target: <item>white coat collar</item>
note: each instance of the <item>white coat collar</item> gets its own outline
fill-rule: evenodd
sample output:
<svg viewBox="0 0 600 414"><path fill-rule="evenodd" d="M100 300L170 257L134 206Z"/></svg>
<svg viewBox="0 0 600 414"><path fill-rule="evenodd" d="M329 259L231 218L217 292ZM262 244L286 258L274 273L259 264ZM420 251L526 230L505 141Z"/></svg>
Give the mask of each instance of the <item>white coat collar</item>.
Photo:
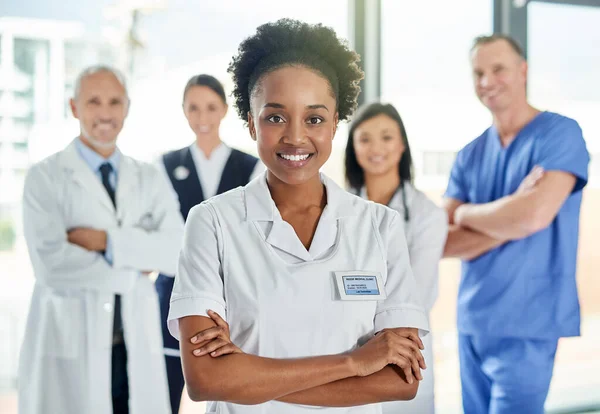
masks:
<svg viewBox="0 0 600 414"><path fill-rule="evenodd" d="M62 151L60 158L60 164L66 171L70 173L72 179L80 184L84 188L88 190L92 196L96 197L104 206L114 212L114 207L107 192L99 179L82 158L76 147L75 139ZM131 193L131 189L137 182L135 161L129 157L122 155L120 161L118 179L116 191L117 209L124 205L126 197Z"/></svg>
<svg viewBox="0 0 600 414"><path fill-rule="evenodd" d="M338 220L344 217L354 216L356 214L352 207L352 196L341 188L325 175L321 174L321 180L325 186L327 193L327 204L321 216L309 250L304 247L295 233L291 225L283 220L272 198L267 185L266 171L258 177L250 182L245 188L246 217L248 221L267 221L273 223L266 235L266 242L277 248L306 261L314 260L335 244L338 234Z"/></svg>
<svg viewBox="0 0 600 414"><path fill-rule="evenodd" d="M269 191L266 178L267 170L246 185L245 190L246 218L250 221L275 221L277 217L281 218ZM331 218L338 219L356 215L352 206L352 195L347 192L338 186L335 182L321 172L320 176L327 193L327 205L325 210Z"/></svg>

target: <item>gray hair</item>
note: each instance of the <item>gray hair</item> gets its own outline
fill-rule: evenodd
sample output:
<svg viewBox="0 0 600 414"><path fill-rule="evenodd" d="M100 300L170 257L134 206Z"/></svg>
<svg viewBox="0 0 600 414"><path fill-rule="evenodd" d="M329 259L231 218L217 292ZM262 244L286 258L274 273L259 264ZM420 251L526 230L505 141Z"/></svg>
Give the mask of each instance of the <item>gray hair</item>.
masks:
<svg viewBox="0 0 600 414"><path fill-rule="evenodd" d="M126 81L125 77L122 72L115 68L107 65L95 65L85 68L77 77L75 83L73 96L76 98L78 97L81 90L81 86L83 79L91 75L101 72L107 72L113 75L121 84L125 90L127 96L128 96L127 89Z"/></svg>
<svg viewBox="0 0 600 414"><path fill-rule="evenodd" d="M471 48L472 53L477 47L498 41L502 40L507 42L511 48L521 59L526 60L525 52L523 48L516 39L508 35L499 33L495 33L491 35L483 35L479 36L474 39L473 44Z"/></svg>

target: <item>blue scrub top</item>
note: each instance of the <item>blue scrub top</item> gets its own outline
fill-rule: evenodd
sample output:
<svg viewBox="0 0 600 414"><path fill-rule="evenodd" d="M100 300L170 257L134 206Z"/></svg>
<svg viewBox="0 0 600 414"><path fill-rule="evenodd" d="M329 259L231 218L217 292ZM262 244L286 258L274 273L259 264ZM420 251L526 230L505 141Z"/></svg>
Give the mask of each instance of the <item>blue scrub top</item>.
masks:
<svg viewBox="0 0 600 414"><path fill-rule="evenodd" d="M514 193L522 181L536 164L542 166L546 171L555 170L571 173L577 178L576 185L550 226L526 238L509 242L471 261L463 261L458 300L458 329L462 334L547 339L580 335L580 311L575 277L580 208L583 188L587 184L589 156L581 130L576 121L554 113L542 112L524 127L509 146L502 147L496 128L492 126L458 153L453 167L445 196L467 203L486 203Z"/></svg>

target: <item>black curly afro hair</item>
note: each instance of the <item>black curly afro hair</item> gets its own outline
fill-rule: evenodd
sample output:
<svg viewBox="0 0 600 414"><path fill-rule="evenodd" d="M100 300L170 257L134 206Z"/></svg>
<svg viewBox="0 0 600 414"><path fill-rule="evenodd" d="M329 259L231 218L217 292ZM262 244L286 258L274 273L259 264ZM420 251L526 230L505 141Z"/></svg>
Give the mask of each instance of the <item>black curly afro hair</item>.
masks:
<svg viewBox="0 0 600 414"><path fill-rule="evenodd" d="M281 19L274 23L269 23L259 26L255 35L244 40L239 46L238 53L229 65L228 72L232 74L234 85L233 95L238 114L242 120L246 121L250 110L250 98L262 76L283 66L300 65L316 70L328 80L331 86L332 95L336 98L339 120L346 120L351 116L357 105L357 97L360 91L359 83L364 75L358 64L360 56L349 49L345 41L339 39L333 30L320 24L313 25L290 19Z"/></svg>

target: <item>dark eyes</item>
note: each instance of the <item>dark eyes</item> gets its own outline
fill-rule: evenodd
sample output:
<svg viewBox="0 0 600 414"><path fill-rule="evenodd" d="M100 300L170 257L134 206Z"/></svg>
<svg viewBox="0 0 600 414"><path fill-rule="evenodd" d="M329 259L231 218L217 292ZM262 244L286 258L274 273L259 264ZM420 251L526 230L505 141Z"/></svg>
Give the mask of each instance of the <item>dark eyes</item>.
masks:
<svg viewBox="0 0 600 414"><path fill-rule="evenodd" d="M268 117L267 116L266 120L271 123L277 124L286 122L284 118L278 115L272 115ZM323 122L323 119L320 117L314 116L307 119L306 123L312 125L317 125Z"/></svg>

